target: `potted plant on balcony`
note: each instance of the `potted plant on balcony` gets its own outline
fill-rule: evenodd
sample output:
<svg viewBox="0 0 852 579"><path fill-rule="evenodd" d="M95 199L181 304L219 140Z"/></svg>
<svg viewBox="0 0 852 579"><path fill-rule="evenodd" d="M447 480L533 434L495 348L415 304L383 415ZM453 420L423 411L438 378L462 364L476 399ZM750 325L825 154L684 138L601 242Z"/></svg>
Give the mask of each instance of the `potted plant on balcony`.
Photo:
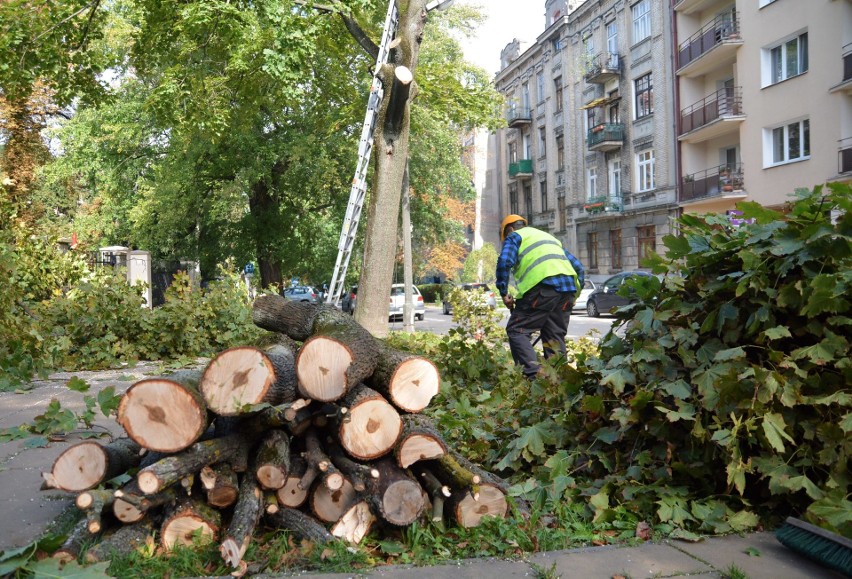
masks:
<svg viewBox="0 0 852 579"><path fill-rule="evenodd" d="M719 180L722 191L729 192L733 190L733 186L731 178L731 172L729 166L724 166L719 168Z"/></svg>

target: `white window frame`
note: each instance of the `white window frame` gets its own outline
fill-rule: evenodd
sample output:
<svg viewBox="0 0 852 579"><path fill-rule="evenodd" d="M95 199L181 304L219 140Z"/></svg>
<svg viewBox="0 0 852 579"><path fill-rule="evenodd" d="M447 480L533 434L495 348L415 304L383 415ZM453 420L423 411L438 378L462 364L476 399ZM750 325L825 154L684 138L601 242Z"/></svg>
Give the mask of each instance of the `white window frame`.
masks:
<svg viewBox="0 0 852 579"><path fill-rule="evenodd" d="M613 158L608 161L608 195L610 199L620 198L621 194L621 160L618 158Z"/></svg>
<svg viewBox="0 0 852 579"><path fill-rule="evenodd" d="M789 121L781 124L764 128L764 168L768 168L803 161L810 159L810 124L808 117ZM798 151L791 155L790 146L791 133L798 130L799 138ZM776 155L776 144L780 142L783 148L780 160Z"/></svg>
<svg viewBox="0 0 852 579"><path fill-rule="evenodd" d="M641 0L631 7L633 26L633 44L636 44L651 36L651 0Z"/></svg>
<svg viewBox="0 0 852 579"><path fill-rule="evenodd" d="M522 112L529 113L531 106L529 84L523 82L521 90L521 102Z"/></svg>
<svg viewBox="0 0 852 579"><path fill-rule="evenodd" d="M540 70L537 74L537 81L538 103L544 102L546 97L545 80L544 72Z"/></svg>
<svg viewBox="0 0 852 579"><path fill-rule="evenodd" d="M809 68L809 42L807 29L803 29L789 36L762 49L761 54L761 87L763 88L777 84L806 73ZM787 53L788 47L791 43L795 43L797 51L797 70L793 72L788 71ZM776 55L777 53L781 70L779 76L775 78L774 73L776 69Z"/></svg>
<svg viewBox="0 0 852 579"><path fill-rule="evenodd" d="M588 167L587 170L586 180L587 186L587 199L590 200L597 197L597 167Z"/></svg>
<svg viewBox="0 0 852 579"><path fill-rule="evenodd" d="M645 192L654 190L656 188L655 181L655 161L653 148L636 154L636 164L637 192Z"/></svg>

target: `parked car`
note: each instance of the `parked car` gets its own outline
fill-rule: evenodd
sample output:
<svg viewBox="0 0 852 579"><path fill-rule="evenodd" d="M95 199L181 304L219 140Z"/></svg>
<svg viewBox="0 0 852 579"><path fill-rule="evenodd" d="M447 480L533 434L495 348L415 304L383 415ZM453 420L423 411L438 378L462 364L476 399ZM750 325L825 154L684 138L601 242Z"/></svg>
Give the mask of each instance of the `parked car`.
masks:
<svg viewBox="0 0 852 579"><path fill-rule="evenodd" d="M600 313L609 313L614 308L621 307L627 305L633 301L630 297L623 297L617 293L619 289L628 279L639 276L651 277L652 274L642 271L632 271L628 272L622 272L609 278L595 289L587 298L586 310L588 315L592 317L600 317Z"/></svg>
<svg viewBox="0 0 852 579"><path fill-rule="evenodd" d="M354 310L356 305L358 285L353 285L349 290L344 293L341 303L341 308L343 312L347 313L354 314Z"/></svg>
<svg viewBox="0 0 852 579"><path fill-rule="evenodd" d="M405 288L404 284L393 284L391 290L389 308L389 320L398 317L402 318L403 314L403 309L405 301ZM425 305L424 300L419 290L416 286L412 286L413 299L414 305L414 316L415 320L423 320L425 316Z"/></svg>
<svg viewBox="0 0 852 579"><path fill-rule="evenodd" d="M320 303L320 299L319 294L316 289L310 286L294 286L285 289L283 293L284 297L293 301L316 303Z"/></svg>
<svg viewBox="0 0 852 579"><path fill-rule="evenodd" d="M578 310L585 311L587 306L588 299L597 286L591 279L585 279L583 287L573 306L573 310Z"/></svg>
<svg viewBox="0 0 852 579"><path fill-rule="evenodd" d="M467 291L477 291L481 293L483 297L483 304L493 310L496 308L496 296L495 292L491 290L487 284L483 283L470 283L457 286L461 289ZM442 303L444 315L450 315L452 312L452 304L448 301L445 295Z"/></svg>

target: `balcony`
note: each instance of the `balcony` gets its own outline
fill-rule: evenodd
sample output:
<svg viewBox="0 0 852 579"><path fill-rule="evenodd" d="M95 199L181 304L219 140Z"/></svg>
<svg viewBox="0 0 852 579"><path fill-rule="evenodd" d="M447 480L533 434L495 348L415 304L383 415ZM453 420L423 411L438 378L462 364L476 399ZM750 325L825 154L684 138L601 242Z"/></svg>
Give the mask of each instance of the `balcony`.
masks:
<svg viewBox="0 0 852 579"><path fill-rule="evenodd" d="M522 159L509 165L509 176L513 178L530 178L533 174L533 163L532 159Z"/></svg>
<svg viewBox="0 0 852 579"><path fill-rule="evenodd" d="M720 3L720 0L675 0L674 5L674 11L688 15L701 12L714 5Z"/></svg>
<svg viewBox="0 0 852 579"><path fill-rule="evenodd" d="M621 196L600 196L598 197L591 197L583 205L584 211L589 214L608 213L612 213L621 212L623 209L623 200Z"/></svg>
<svg viewBox="0 0 852 579"><path fill-rule="evenodd" d="M720 15L703 27L697 32L681 43L678 53L678 76L697 77L722 67L731 65L736 59L736 51L743 42L740 32L739 19L732 19L730 15Z"/></svg>
<svg viewBox="0 0 852 579"><path fill-rule="evenodd" d="M530 124L532 120L531 111L529 107L511 107L507 112L506 116L508 125L511 128L526 126Z"/></svg>
<svg viewBox="0 0 852 579"><path fill-rule="evenodd" d="M594 56L588 64L584 78L587 83L594 84L603 84L612 79L620 77L621 69L620 59L618 54L603 52Z"/></svg>
<svg viewBox="0 0 852 579"><path fill-rule="evenodd" d="M840 175L848 176L852 176L852 137L848 137L840 141L840 147L838 153L838 171Z"/></svg>
<svg viewBox="0 0 852 579"><path fill-rule="evenodd" d="M699 143L722 135L736 132L745 117L742 111L742 100L741 87L726 87L681 110L679 141L691 143Z"/></svg>
<svg viewBox="0 0 852 579"><path fill-rule="evenodd" d="M844 53L846 53L842 58L842 62L843 76L841 82L837 85L831 88L829 92L834 92L839 91L848 94L852 94L852 42L843 47Z"/></svg>
<svg viewBox="0 0 852 579"><path fill-rule="evenodd" d="M711 198L745 198L743 173L741 163L733 166L720 166L684 176L681 185L679 203L688 203Z"/></svg>
<svg viewBox="0 0 852 579"><path fill-rule="evenodd" d="M603 123L593 127L588 131L587 140L588 149L591 151L610 151L618 149L622 147L624 139L624 125L619 123Z"/></svg>
<svg viewBox="0 0 852 579"><path fill-rule="evenodd" d="M537 213L533 215L531 223L532 226L545 229L551 229L555 224L556 212L552 210Z"/></svg>

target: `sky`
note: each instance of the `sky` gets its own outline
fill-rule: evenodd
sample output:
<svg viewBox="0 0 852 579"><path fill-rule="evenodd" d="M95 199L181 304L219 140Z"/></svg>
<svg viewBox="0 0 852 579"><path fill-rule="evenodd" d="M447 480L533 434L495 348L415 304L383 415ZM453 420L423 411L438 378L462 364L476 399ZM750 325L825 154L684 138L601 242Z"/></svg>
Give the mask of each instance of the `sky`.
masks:
<svg viewBox="0 0 852 579"><path fill-rule="evenodd" d="M515 38L526 42L522 49L530 46L545 29L544 0L459 0L458 5L479 5L488 18L480 28L476 38L461 41L468 60L477 64L493 75L499 71L501 50Z"/></svg>

